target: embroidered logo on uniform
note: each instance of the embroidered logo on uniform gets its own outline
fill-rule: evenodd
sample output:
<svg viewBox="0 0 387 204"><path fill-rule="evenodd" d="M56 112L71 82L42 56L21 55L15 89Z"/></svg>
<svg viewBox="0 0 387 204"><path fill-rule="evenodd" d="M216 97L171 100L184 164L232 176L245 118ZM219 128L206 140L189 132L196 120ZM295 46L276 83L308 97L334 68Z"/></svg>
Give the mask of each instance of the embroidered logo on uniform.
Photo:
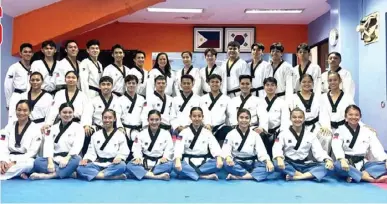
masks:
<svg viewBox="0 0 387 204"><path fill-rule="evenodd" d="M350 140L346 140L346 143L350 143Z"/></svg>
<svg viewBox="0 0 387 204"><path fill-rule="evenodd" d="M208 103L209 102L205 102L206 106Z"/></svg>
<svg viewBox="0 0 387 204"><path fill-rule="evenodd" d="M56 77L60 77L60 74L58 73L56 73Z"/></svg>
<svg viewBox="0 0 387 204"><path fill-rule="evenodd" d="M98 144L101 142L98 140L97 143Z"/></svg>
<svg viewBox="0 0 387 204"><path fill-rule="evenodd" d="M102 106L98 106L98 108L102 108Z"/></svg>
<svg viewBox="0 0 387 204"><path fill-rule="evenodd" d="M276 137L275 142L279 142L279 138L277 138Z"/></svg>
<svg viewBox="0 0 387 204"><path fill-rule="evenodd" d="M51 105L52 107L55 103L55 101L52 101Z"/></svg>
<svg viewBox="0 0 387 204"><path fill-rule="evenodd" d="M239 145L238 141L237 143L236 141L235 145Z"/></svg>
<svg viewBox="0 0 387 204"><path fill-rule="evenodd" d="M183 136L182 138L182 135L177 135L176 138L176 140L182 140Z"/></svg>
<svg viewBox="0 0 387 204"><path fill-rule="evenodd" d="M158 106L160 106L159 102L157 105Z"/></svg>
<svg viewBox="0 0 387 204"><path fill-rule="evenodd" d="M220 107L223 107L224 105L225 104L220 104Z"/></svg>
<svg viewBox="0 0 387 204"><path fill-rule="evenodd" d="M292 143L292 139L291 141L289 138L288 143Z"/></svg>
<svg viewBox="0 0 387 204"><path fill-rule="evenodd" d="M146 107L147 106L147 102L144 102L144 105L142 106Z"/></svg>
<svg viewBox="0 0 387 204"><path fill-rule="evenodd" d="M127 106L127 110L128 109L131 107Z"/></svg>
<svg viewBox="0 0 387 204"><path fill-rule="evenodd" d="M145 142L146 147L148 144L148 142Z"/></svg>
<svg viewBox="0 0 387 204"><path fill-rule="evenodd" d="M136 137L134 141L134 143L138 143L138 138Z"/></svg>
<svg viewBox="0 0 387 204"><path fill-rule="evenodd" d="M7 77L12 78L13 78L13 75L10 75Z"/></svg>
<svg viewBox="0 0 387 204"><path fill-rule="evenodd" d="M6 135L5 137L5 135L1 135L0 140L5 140Z"/></svg>
<svg viewBox="0 0 387 204"><path fill-rule="evenodd" d="M37 141L41 141L41 138L39 137L35 140Z"/></svg>
<svg viewBox="0 0 387 204"><path fill-rule="evenodd" d="M333 139L338 139L339 135L339 133L335 133L333 137Z"/></svg>
<svg viewBox="0 0 387 204"><path fill-rule="evenodd" d="M180 108L181 108L181 105L177 106Z"/></svg>
<svg viewBox="0 0 387 204"><path fill-rule="evenodd" d="M191 141L193 140L188 140L189 143L193 142Z"/></svg>
<svg viewBox="0 0 387 204"><path fill-rule="evenodd" d="M83 68L83 71L87 70L85 69L87 68Z"/></svg>
<svg viewBox="0 0 387 204"><path fill-rule="evenodd" d="M53 137L54 138L57 136L54 134ZM47 134L46 136L48 136Z"/></svg>

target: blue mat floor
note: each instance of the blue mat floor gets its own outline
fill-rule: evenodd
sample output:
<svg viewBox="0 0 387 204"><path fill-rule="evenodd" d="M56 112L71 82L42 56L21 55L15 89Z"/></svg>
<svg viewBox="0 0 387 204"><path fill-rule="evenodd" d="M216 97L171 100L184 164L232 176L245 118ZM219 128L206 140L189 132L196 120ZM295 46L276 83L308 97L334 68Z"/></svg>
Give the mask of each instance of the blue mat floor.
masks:
<svg viewBox="0 0 387 204"><path fill-rule="evenodd" d="M58 180L32 181L27 181L16 179L1 182L1 203L68 203L72 202L81 203L126 203L130 202L143 203L147 202L154 203L238 203L274 202L279 203L353 203L367 202L368 203L387 203L387 190L378 187L368 183L350 184L330 178L326 178L323 182L319 183L312 181L299 181L295 182L275 181L269 181L260 183L252 181L208 181L204 180L196 181L181 180L161 181L148 180L138 181L133 180L117 181L94 181L90 182L72 179Z"/></svg>

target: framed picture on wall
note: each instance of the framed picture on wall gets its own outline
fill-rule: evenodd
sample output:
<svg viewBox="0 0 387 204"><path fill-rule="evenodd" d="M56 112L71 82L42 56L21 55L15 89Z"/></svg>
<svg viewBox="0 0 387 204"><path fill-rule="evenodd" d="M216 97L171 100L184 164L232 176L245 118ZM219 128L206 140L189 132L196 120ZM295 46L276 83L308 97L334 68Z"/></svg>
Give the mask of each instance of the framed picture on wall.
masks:
<svg viewBox="0 0 387 204"><path fill-rule="evenodd" d="M224 35L224 30L223 28L199 27L194 27L194 33L193 37L194 37L193 41L194 49L193 47L194 52L203 52L208 48L213 48L218 52L223 52L223 50L224 44L223 46L224 39L223 41Z"/></svg>
<svg viewBox="0 0 387 204"><path fill-rule="evenodd" d="M228 43L232 41L236 41L240 43L241 47L240 48L240 52L251 52L251 46L255 41L255 27L246 27L242 28L225 28L225 41L224 43L226 47Z"/></svg>

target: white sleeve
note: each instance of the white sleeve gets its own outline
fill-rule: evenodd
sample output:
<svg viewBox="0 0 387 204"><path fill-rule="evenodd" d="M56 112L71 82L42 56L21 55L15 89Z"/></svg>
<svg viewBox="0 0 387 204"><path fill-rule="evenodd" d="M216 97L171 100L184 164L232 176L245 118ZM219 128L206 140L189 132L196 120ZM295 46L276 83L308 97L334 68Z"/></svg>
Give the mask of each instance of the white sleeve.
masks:
<svg viewBox="0 0 387 204"><path fill-rule="evenodd" d="M249 68L250 67L248 67L246 62L244 62L243 61L241 70L240 75L250 75L251 77L251 72Z"/></svg>
<svg viewBox="0 0 387 204"><path fill-rule="evenodd" d="M220 146L218 141L217 141L215 137L211 132L211 135L209 137L209 147L211 155L215 158L217 157L221 157L222 155L222 150Z"/></svg>
<svg viewBox="0 0 387 204"><path fill-rule="evenodd" d="M233 102L232 99L228 102L227 110L228 108L229 121L231 126L237 125L238 124L237 119L237 112L236 107Z"/></svg>
<svg viewBox="0 0 387 204"><path fill-rule="evenodd" d="M54 98L54 102L52 106L49 109L48 113L46 114L45 123L47 125L53 125L59 113L59 108L61 104L58 103L59 99L58 99L60 96L56 94Z"/></svg>
<svg viewBox="0 0 387 204"><path fill-rule="evenodd" d="M385 152L383 147L379 140L377 135L374 133L370 131L367 131L371 133L370 138L370 147L369 147L372 154L376 159L378 161L386 161L387 157L387 156L386 152Z"/></svg>
<svg viewBox="0 0 387 204"><path fill-rule="evenodd" d="M180 126L180 122L178 117L177 116L177 112L180 110L177 110L178 107L176 103L177 103L177 101L175 98L172 102L171 112L170 116L171 120L170 118L170 123L172 127L173 131L174 130L178 127Z"/></svg>
<svg viewBox="0 0 387 204"><path fill-rule="evenodd" d="M285 76L284 75L286 85L285 86L285 101L287 105L287 108L291 103L291 98L293 95L294 90L293 83L294 78L293 77L293 71L291 67L287 67L287 69L284 74Z"/></svg>
<svg viewBox="0 0 387 204"><path fill-rule="evenodd" d="M172 137L169 133L169 131L165 134L167 134L167 138L166 136L167 142L166 140L167 144L167 145L164 151L163 157L168 159L171 160L172 160L174 152L174 146L173 142Z"/></svg>
<svg viewBox="0 0 387 204"><path fill-rule="evenodd" d="M87 96L89 92L89 68L86 62L87 61L82 61L79 66L79 73L80 87L83 93L85 93Z"/></svg>
<svg viewBox="0 0 387 204"><path fill-rule="evenodd" d="M77 130L74 132L76 133L75 140L72 147L69 152L68 154L71 155L78 155L81 151L84 143L85 135L84 129L83 129L81 125L77 125L76 128Z"/></svg>
<svg viewBox="0 0 387 204"><path fill-rule="evenodd" d="M136 138L134 140L132 148L133 156L134 159L141 159L143 158L142 149L141 143L142 145L141 139L138 138L141 138L142 134L140 134L142 133L138 134Z"/></svg>
<svg viewBox="0 0 387 204"><path fill-rule="evenodd" d="M280 130L282 131L288 129L291 123L290 121L290 117L289 104L285 101L286 102L282 105L281 110L281 121Z"/></svg>
<svg viewBox="0 0 387 204"><path fill-rule="evenodd" d="M258 100L258 103L257 112L259 123L259 127L264 129L264 130L268 131L269 116L265 108L262 103L262 101Z"/></svg>
<svg viewBox="0 0 387 204"><path fill-rule="evenodd" d="M16 113L16 105L21 99L21 94L13 94L10 99L10 101L8 113L8 123L12 123L12 122L17 120Z"/></svg>
<svg viewBox="0 0 387 204"><path fill-rule="evenodd" d="M95 132L94 134L94 135L91 136L91 140L88 147L87 151L83 158L85 160L91 160L89 161L93 162L97 159L97 155L96 150L94 144L94 139L96 139L96 135L95 134L100 134L99 132Z"/></svg>
<svg viewBox="0 0 387 204"><path fill-rule="evenodd" d="M336 160L340 159L344 159L345 158L345 154L343 148L344 139L344 135L340 133L340 129L341 128L337 129L333 135L332 142L331 144L332 150L336 158Z"/></svg>
<svg viewBox="0 0 387 204"><path fill-rule="evenodd" d="M200 105L199 105L202 109L203 110L204 120L203 118L204 125L210 125L211 127L212 121L211 113L208 108L204 103L204 102L200 97Z"/></svg>
<svg viewBox="0 0 387 204"><path fill-rule="evenodd" d="M325 104L324 98L322 98L326 96L324 93L323 97L320 98L320 104L319 119L319 123L320 123L322 128L326 128L330 130L331 130L331 125L330 112L328 108L327 109L327 104Z"/></svg>
<svg viewBox="0 0 387 204"><path fill-rule="evenodd" d="M21 155L16 155L14 156L18 159L16 160L24 160L30 158L34 158L37 154L41 145L42 141L42 135L38 126L35 125L34 129L36 130L32 131L34 134L35 135L31 136L29 143L27 143L25 147L27 150L27 152L25 154Z"/></svg>
<svg viewBox="0 0 387 204"><path fill-rule="evenodd" d="M232 141L233 143L232 138L232 131L228 133L224 141L222 148L222 152L223 158L230 157L232 157Z"/></svg>
<svg viewBox="0 0 387 204"><path fill-rule="evenodd" d="M311 149L314 157L317 161L322 162L324 162L325 159L329 159L332 160L328 155L326 151L322 148L321 144L317 138L318 137L314 137L312 141L312 145Z"/></svg>
<svg viewBox="0 0 387 204"><path fill-rule="evenodd" d="M195 74L194 72L194 80L193 93L199 95L201 92L201 78L199 68Z"/></svg>
<svg viewBox="0 0 387 204"><path fill-rule="evenodd" d="M54 156L54 141L53 137L54 133L53 131L50 131L50 134L47 136L43 135L42 137L44 137L43 148L43 157L46 158L53 158Z"/></svg>
<svg viewBox="0 0 387 204"><path fill-rule="evenodd" d="M9 138L9 133L7 127L0 131L0 137L4 138L4 140L0 140L0 161L10 162L9 161L9 154L10 154L8 146Z"/></svg>
<svg viewBox="0 0 387 204"><path fill-rule="evenodd" d="M147 99L144 104L143 111L142 109L141 117L142 125L143 127L148 126L148 114L151 109L152 109L153 105L151 102L147 102L152 98L147 98Z"/></svg>
<svg viewBox="0 0 387 204"><path fill-rule="evenodd" d="M129 148L127 144L126 137L124 134L124 133L119 132L120 138L120 140L118 146L119 146L118 153L116 157L120 158L125 162L130 153L130 152Z"/></svg>
<svg viewBox="0 0 387 204"><path fill-rule="evenodd" d="M179 133L180 134L176 137L175 146L174 155L174 159L178 158L182 159L182 156L184 152L185 146L184 148L185 143L185 139L184 134L185 131L184 130Z"/></svg>
<svg viewBox="0 0 387 204"><path fill-rule="evenodd" d="M6 103L7 107L9 107L10 101L10 99L14 90L13 83L13 82L15 75L15 66L10 66L6 74L4 81L4 90L6 99Z"/></svg>
<svg viewBox="0 0 387 204"><path fill-rule="evenodd" d="M221 90L223 94L227 95L227 71L223 69L221 69L222 73L221 72L222 82Z"/></svg>
<svg viewBox="0 0 387 204"><path fill-rule="evenodd" d="M348 93L349 94L354 98L355 94L355 88L353 80L350 72L348 70L346 77L344 77L342 84L343 82L343 89L344 93Z"/></svg>
<svg viewBox="0 0 387 204"><path fill-rule="evenodd" d="M284 158L284 153L283 149L284 145L284 136L285 138L284 134L286 133L282 132L278 135L278 136L274 143L272 150L273 155L273 159L278 158L276 157L280 157Z"/></svg>
<svg viewBox="0 0 387 204"><path fill-rule="evenodd" d="M321 69L319 65L317 71L315 71L313 76L314 84L314 90L313 88L315 95L321 95L322 88L321 87L322 84L321 79Z"/></svg>
<svg viewBox="0 0 387 204"><path fill-rule="evenodd" d="M148 79L145 80L147 80L146 93L146 98L149 99L152 95L153 94L155 89L155 85L154 78L155 78L154 73L150 71L148 74Z"/></svg>
<svg viewBox="0 0 387 204"><path fill-rule="evenodd" d="M94 108L93 100L91 100L89 105L87 105L83 111L83 113L81 117L81 125L83 126L87 126L91 127L92 125L93 116L94 110L95 106Z"/></svg>

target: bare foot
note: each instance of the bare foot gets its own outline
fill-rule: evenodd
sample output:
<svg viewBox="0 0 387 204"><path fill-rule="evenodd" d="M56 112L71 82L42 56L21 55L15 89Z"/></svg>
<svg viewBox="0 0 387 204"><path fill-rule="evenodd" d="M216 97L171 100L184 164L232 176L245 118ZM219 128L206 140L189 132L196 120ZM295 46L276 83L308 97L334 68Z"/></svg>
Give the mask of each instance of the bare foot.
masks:
<svg viewBox="0 0 387 204"><path fill-rule="evenodd" d="M229 174L226 179L227 180L236 180L240 179L240 177L230 174Z"/></svg>
<svg viewBox="0 0 387 204"><path fill-rule="evenodd" d="M385 175L375 180L375 183L387 183L387 175Z"/></svg>
<svg viewBox="0 0 387 204"><path fill-rule="evenodd" d="M27 180L28 178L28 176L24 173L23 172L20 176L22 179Z"/></svg>
<svg viewBox="0 0 387 204"><path fill-rule="evenodd" d="M231 180L232 178L231 179L232 175L233 174L228 174L228 177L227 175L226 180Z"/></svg>
<svg viewBox="0 0 387 204"><path fill-rule="evenodd" d="M77 172L73 172L70 177L71 178L72 178L76 179L77 177Z"/></svg>
<svg viewBox="0 0 387 204"><path fill-rule="evenodd" d="M201 178L209 180L218 180L218 176L215 174L211 174L207 175L200 176L200 178Z"/></svg>
<svg viewBox="0 0 387 204"><path fill-rule="evenodd" d="M170 176L169 173L164 173L159 175L160 177L159 178L163 180L170 180Z"/></svg>
<svg viewBox="0 0 387 204"><path fill-rule="evenodd" d="M286 181L290 181L293 180L293 177L287 174L285 178Z"/></svg>
<svg viewBox="0 0 387 204"><path fill-rule="evenodd" d="M352 181L352 177L347 177L346 181L349 183L353 182Z"/></svg>

